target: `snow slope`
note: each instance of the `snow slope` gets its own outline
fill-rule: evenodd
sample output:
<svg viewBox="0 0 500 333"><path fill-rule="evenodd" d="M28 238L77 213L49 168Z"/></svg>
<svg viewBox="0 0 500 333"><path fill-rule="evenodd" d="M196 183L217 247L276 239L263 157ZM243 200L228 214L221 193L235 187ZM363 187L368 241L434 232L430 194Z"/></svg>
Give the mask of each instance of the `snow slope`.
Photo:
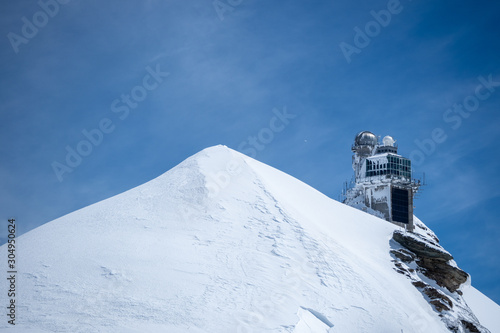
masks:
<svg viewBox="0 0 500 333"><path fill-rule="evenodd" d="M486 296L476 289L470 285L461 288L468 305L472 310L479 320L483 325L490 329L491 332L500 332L500 307L494 302Z"/></svg>
<svg viewBox="0 0 500 333"><path fill-rule="evenodd" d="M52 221L18 238L18 285L17 332L48 332L264 332L385 332L449 332L419 291L403 276L396 272L391 261L389 241L396 226L330 199L314 189L292 177L223 146L216 146L202 151L150 182ZM489 314L499 313L500 307L470 286L465 296L481 322L493 332L500 332L500 325ZM6 279L1 279L0 290L7 290ZM0 301L5 305L8 297L2 291ZM0 330L9 327L5 318L0 324ZM6 256L6 247L1 246L0 254Z"/></svg>

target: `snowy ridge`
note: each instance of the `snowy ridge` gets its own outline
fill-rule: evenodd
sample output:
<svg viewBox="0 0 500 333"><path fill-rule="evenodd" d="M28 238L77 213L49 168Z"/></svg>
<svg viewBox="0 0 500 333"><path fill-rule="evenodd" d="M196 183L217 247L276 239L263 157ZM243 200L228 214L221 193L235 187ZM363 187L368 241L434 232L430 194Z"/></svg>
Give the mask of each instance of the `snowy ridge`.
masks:
<svg viewBox="0 0 500 333"><path fill-rule="evenodd" d="M55 332L394 332L449 332L437 313L407 278L393 270L390 240L396 226L333 200L292 177L223 146L207 148L150 182L57 219L19 237L19 293L18 322L20 327ZM473 295L474 305L470 305L480 321L488 317L490 332L499 332L500 307L473 288L468 286L464 296ZM0 328L8 328L5 320Z"/></svg>

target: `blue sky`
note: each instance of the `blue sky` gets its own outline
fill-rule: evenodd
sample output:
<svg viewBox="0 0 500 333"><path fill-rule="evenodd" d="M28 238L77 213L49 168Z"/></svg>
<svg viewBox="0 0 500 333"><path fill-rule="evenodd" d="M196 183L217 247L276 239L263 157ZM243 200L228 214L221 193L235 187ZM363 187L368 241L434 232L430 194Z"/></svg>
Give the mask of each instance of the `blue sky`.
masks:
<svg viewBox="0 0 500 333"><path fill-rule="evenodd" d="M336 199L344 181L352 176L350 147L356 133L365 129L382 136L391 135L397 140L401 154L420 160L414 171L425 172L428 184L416 203L415 214L437 233L443 246L451 252L460 266L472 275L472 284L500 304L500 204L500 144L500 85L500 58L499 21L500 3L489 1L322 1L275 2L260 0L234 0L208 1L67 1L41 0L51 15L44 14L36 1L3 2L0 6L0 89L0 205L1 219L16 216L21 234L51 220L141 184L165 172L189 156L209 146L221 144L250 153L250 136L258 139L255 158L288 173ZM290 114L285 126L270 132L270 122L277 112ZM69 167L66 162L67 148L89 154ZM93 134L95 145L87 146L84 131ZM348 45L352 52L346 57L340 45ZM55 173L53 165L67 165ZM453 108L468 102L466 109ZM0 234L5 239L6 227ZM374 23L377 15L382 23ZM415 140L424 144L423 150Z"/></svg>

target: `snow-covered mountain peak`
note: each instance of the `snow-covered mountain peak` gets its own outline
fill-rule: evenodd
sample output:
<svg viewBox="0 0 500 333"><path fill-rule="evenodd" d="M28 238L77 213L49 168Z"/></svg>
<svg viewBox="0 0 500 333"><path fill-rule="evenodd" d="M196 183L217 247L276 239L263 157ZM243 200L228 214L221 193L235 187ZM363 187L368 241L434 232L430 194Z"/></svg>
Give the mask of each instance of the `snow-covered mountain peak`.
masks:
<svg viewBox="0 0 500 333"><path fill-rule="evenodd" d="M215 146L199 152L164 174L140 186L57 219L18 238L20 301L18 316L21 327L57 332L397 332L450 332L436 311L406 276L397 272L394 265L392 234L398 227L329 198L301 181L224 146ZM471 287L465 286L473 301L493 313L500 313L500 308ZM434 235L429 230L422 235Z"/></svg>

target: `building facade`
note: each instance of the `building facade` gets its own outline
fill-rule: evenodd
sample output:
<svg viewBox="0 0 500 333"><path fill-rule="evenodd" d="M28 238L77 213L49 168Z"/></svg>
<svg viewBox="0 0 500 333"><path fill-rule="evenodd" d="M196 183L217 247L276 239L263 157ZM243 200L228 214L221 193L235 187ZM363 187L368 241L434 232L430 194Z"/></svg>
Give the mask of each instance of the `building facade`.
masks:
<svg viewBox="0 0 500 333"><path fill-rule="evenodd" d="M414 197L421 185L420 181L413 178L410 160L398 154L398 148L393 138L389 136L384 137L381 143L372 132L364 131L357 134L351 149L354 154L352 158L352 166L354 170L354 178L350 186L346 186L343 193L344 203L363 210L404 228L409 231L413 231L413 203Z"/></svg>

